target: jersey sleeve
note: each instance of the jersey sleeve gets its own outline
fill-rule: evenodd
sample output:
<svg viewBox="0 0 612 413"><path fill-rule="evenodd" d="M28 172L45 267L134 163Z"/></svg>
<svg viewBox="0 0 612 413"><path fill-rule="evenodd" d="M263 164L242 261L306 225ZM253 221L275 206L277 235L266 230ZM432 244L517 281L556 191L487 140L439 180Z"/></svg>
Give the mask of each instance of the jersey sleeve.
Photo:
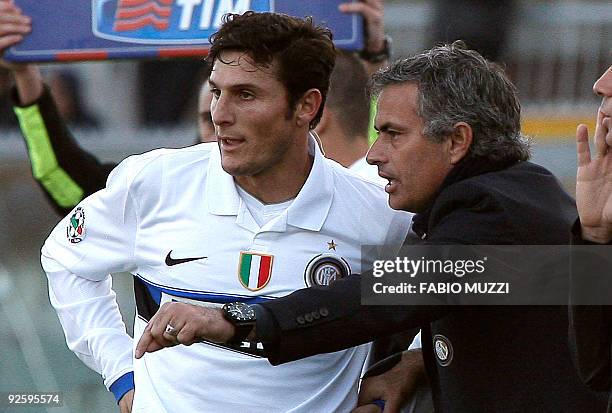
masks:
<svg viewBox="0 0 612 413"><path fill-rule="evenodd" d="M41 97L31 105L19 107L15 89L12 95L13 104L28 151L33 175L56 211L64 217L82 199L104 187L105 182L110 172L117 165L110 163L106 164L101 162L78 145L59 113L55 103L46 85Z"/></svg>
<svg viewBox="0 0 612 413"><path fill-rule="evenodd" d="M110 273L135 270L134 252L138 223L138 216L133 194L132 178L134 174L133 162L128 158L111 173L106 188L85 199L54 228L42 249L41 263L47 275L50 300L57 313L65 334L67 345L86 365L102 375L107 389L132 370L132 339L126 332L113 290Z"/></svg>

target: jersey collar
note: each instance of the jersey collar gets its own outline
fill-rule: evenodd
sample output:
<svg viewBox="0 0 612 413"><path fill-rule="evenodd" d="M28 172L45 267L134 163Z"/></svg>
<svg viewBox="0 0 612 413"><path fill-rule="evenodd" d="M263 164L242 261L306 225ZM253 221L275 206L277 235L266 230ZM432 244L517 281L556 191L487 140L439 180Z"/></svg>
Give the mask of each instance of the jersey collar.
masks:
<svg viewBox="0 0 612 413"><path fill-rule="evenodd" d="M314 133L311 132L309 140L309 152L314 155L313 166L305 183L292 204L287 210L287 224L307 230L319 231L324 223L332 203L333 195L333 174L331 168L323 154ZM232 176L228 174L222 169L220 152L218 147L211 150L206 183L206 196L209 212L215 215L238 216L241 201Z"/></svg>

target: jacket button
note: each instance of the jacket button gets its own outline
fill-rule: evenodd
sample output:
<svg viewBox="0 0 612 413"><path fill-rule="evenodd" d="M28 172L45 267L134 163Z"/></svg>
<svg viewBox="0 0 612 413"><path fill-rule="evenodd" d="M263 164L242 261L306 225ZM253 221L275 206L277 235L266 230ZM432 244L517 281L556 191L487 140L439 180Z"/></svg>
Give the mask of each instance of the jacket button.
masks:
<svg viewBox="0 0 612 413"><path fill-rule="evenodd" d="M319 312L321 315L321 316L325 317L329 315L329 312L327 308L324 307L320 309Z"/></svg>
<svg viewBox="0 0 612 413"><path fill-rule="evenodd" d="M311 323L313 321L313 317L312 314L308 313L306 314L305 314L304 318L306 322Z"/></svg>
<svg viewBox="0 0 612 413"><path fill-rule="evenodd" d="M314 319L316 320L320 319L321 316L319 312L317 311L313 311L311 314Z"/></svg>
<svg viewBox="0 0 612 413"><path fill-rule="evenodd" d="M298 316L296 319L296 320L298 324L303 324L301 325L305 324L305 320L303 316Z"/></svg>

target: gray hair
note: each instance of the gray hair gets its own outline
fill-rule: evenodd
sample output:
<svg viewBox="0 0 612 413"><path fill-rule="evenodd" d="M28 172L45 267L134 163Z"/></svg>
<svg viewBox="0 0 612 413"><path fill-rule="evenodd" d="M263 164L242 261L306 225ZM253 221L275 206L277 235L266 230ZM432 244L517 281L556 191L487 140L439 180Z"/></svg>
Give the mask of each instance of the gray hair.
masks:
<svg viewBox="0 0 612 413"><path fill-rule="evenodd" d="M466 49L462 41L453 42L455 43L438 46L410 58L400 60L374 74L371 80L371 92L375 95L379 94L385 86L406 82L414 82L418 88L418 114L424 121L423 135L434 142L442 142L454 132L454 124L462 121L468 123L473 131L473 140L467 157L480 157L495 162L515 162L528 160L530 156L530 140L521 134L520 115L520 104L517 97L517 91L500 66L487 60L475 51Z"/></svg>

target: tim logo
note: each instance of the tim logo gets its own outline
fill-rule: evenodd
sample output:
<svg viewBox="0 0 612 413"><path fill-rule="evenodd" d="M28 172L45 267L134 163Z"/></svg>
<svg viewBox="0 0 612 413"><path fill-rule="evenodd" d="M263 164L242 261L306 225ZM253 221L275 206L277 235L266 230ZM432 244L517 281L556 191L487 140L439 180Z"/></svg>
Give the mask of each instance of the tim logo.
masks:
<svg viewBox="0 0 612 413"><path fill-rule="evenodd" d="M264 12L274 11L274 0L92 0L92 28L95 36L106 39L133 43L160 44L207 44L209 36L213 34L220 27L222 16L227 13L243 13L249 10Z"/></svg>

